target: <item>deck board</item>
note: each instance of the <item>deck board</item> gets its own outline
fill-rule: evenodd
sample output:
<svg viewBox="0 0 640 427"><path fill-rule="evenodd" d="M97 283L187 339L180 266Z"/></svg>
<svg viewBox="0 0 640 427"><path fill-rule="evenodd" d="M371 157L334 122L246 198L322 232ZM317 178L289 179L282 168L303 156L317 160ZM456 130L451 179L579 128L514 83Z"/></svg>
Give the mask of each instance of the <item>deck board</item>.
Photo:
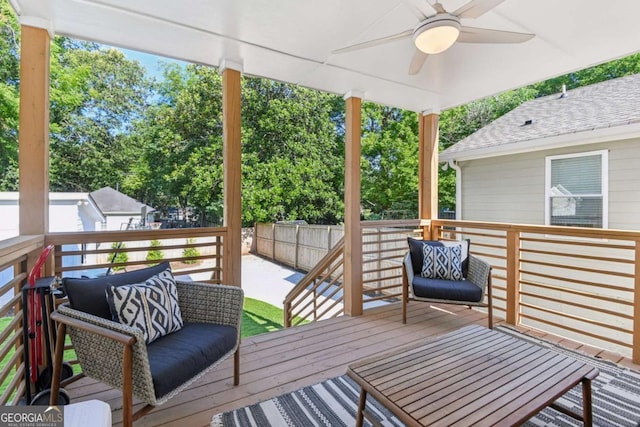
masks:
<svg viewBox="0 0 640 427"><path fill-rule="evenodd" d="M241 345L240 384L234 388L232 379L233 369L232 360L227 360L195 383L189 388L134 423L135 427L148 426L208 426L214 414L235 409L280 395L345 373L347 365L359 359L375 355L387 350L412 343L419 339L440 335L470 324L486 325L486 316L482 312L455 305L433 305L412 302L408 306L408 320L406 325L402 325L400 303L366 310L362 316L335 318L244 339ZM121 426L121 393L101 383L85 378L67 387L73 402L96 399L108 402L113 410L113 426Z"/></svg>

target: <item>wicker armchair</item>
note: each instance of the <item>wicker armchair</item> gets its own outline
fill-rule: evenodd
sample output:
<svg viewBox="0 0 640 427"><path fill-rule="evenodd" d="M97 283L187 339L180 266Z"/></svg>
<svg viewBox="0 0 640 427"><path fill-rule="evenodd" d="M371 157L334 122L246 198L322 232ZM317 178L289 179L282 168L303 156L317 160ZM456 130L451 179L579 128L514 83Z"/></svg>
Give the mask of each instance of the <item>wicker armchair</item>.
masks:
<svg viewBox="0 0 640 427"><path fill-rule="evenodd" d="M240 325L242 313L243 291L238 287L187 282L177 280L176 285L184 326L181 330L165 336L149 344L145 343L142 332L138 329L70 308L68 304L63 304L50 316L58 325L58 330L54 368L54 379L58 379L61 366L65 334L69 333L84 374L123 391L123 426L129 426L156 406L163 403L180 392L230 355L234 353L234 385L239 384L239 359ZM133 415L133 395L148 404ZM52 397L58 394L59 381L54 380L52 386Z"/></svg>
<svg viewBox="0 0 640 427"><path fill-rule="evenodd" d="M463 281L448 281L435 279L425 279L417 276L412 263L410 251L404 256L403 265L403 284L402 309L403 323L406 323L406 306L409 300L461 305L487 307L488 309L488 324L489 328L493 328L491 274L491 266L487 263L472 255L469 255L469 264L467 276ZM431 282L434 286L440 288L433 294L448 295L448 298L434 298L421 296L417 296L413 286L417 284L416 279L420 280L423 287ZM480 297L477 301L457 297L466 293L464 291L460 292L460 288L468 287L476 286L481 289L477 293ZM487 297L487 303L484 302L485 292Z"/></svg>

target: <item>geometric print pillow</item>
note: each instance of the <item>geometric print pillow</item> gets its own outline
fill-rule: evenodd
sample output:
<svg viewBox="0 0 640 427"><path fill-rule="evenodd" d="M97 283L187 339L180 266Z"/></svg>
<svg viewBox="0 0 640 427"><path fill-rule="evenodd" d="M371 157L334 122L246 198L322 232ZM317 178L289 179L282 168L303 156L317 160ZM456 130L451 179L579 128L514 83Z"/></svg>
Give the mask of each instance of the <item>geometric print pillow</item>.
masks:
<svg viewBox="0 0 640 427"><path fill-rule="evenodd" d="M436 246L425 244L423 247L423 265L421 273L421 277L449 280L463 280L462 261L462 244L450 246Z"/></svg>
<svg viewBox="0 0 640 427"><path fill-rule="evenodd" d="M167 269L163 272L150 278L144 284L139 284L116 286L110 286L106 290L109 305L114 321L140 329L143 333L146 343L150 343L163 336L183 328L183 322L179 305L176 285L171 270Z"/></svg>

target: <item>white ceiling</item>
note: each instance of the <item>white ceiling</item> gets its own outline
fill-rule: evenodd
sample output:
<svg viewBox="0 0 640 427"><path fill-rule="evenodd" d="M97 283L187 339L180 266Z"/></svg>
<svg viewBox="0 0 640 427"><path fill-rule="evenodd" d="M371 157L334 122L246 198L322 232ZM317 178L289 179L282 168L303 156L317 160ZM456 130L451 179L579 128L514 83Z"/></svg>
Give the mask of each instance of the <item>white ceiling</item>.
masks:
<svg viewBox="0 0 640 427"><path fill-rule="evenodd" d="M413 28L418 22L418 10L430 15L434 13L426 0L10 0L23 24L45 28L54 33L213 66L217 66L224 60L242 64L245 73L284 81L343 95L352 91L363 95L363 99L416 111L438 111L476 99L640 51L640 31L638 27L640 0L507 0L478 19L463 21L463 25L533 33L537 36L524 44L508 45L457 44L443 54L428 57L424 67L417 75L410 76L407 72L414 48L410 39L334 56L331 50ZM454 11L468 0L440 0L448 11Z"/></svg>

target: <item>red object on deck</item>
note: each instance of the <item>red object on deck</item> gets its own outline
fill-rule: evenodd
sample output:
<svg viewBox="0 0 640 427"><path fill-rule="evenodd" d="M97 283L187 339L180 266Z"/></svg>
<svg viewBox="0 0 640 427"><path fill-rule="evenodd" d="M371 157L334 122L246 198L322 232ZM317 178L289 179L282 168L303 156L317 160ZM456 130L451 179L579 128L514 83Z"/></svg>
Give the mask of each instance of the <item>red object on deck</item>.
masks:
<svg viewBox="0 0 640 427"><path fill-rule="evenodd" d="M42 310L41 301L34 292L29 292L28 306L29 312L29 338L32 342L31 351L29 355L30 359L30 377L33 382L36 382L38 378L38 370L43 361L42 354L43 354L42 341ZM35 288L36 280L42 277L43 267L54 246L52 245L45 247L28 276L28 283L31 288Z"/></svg>

